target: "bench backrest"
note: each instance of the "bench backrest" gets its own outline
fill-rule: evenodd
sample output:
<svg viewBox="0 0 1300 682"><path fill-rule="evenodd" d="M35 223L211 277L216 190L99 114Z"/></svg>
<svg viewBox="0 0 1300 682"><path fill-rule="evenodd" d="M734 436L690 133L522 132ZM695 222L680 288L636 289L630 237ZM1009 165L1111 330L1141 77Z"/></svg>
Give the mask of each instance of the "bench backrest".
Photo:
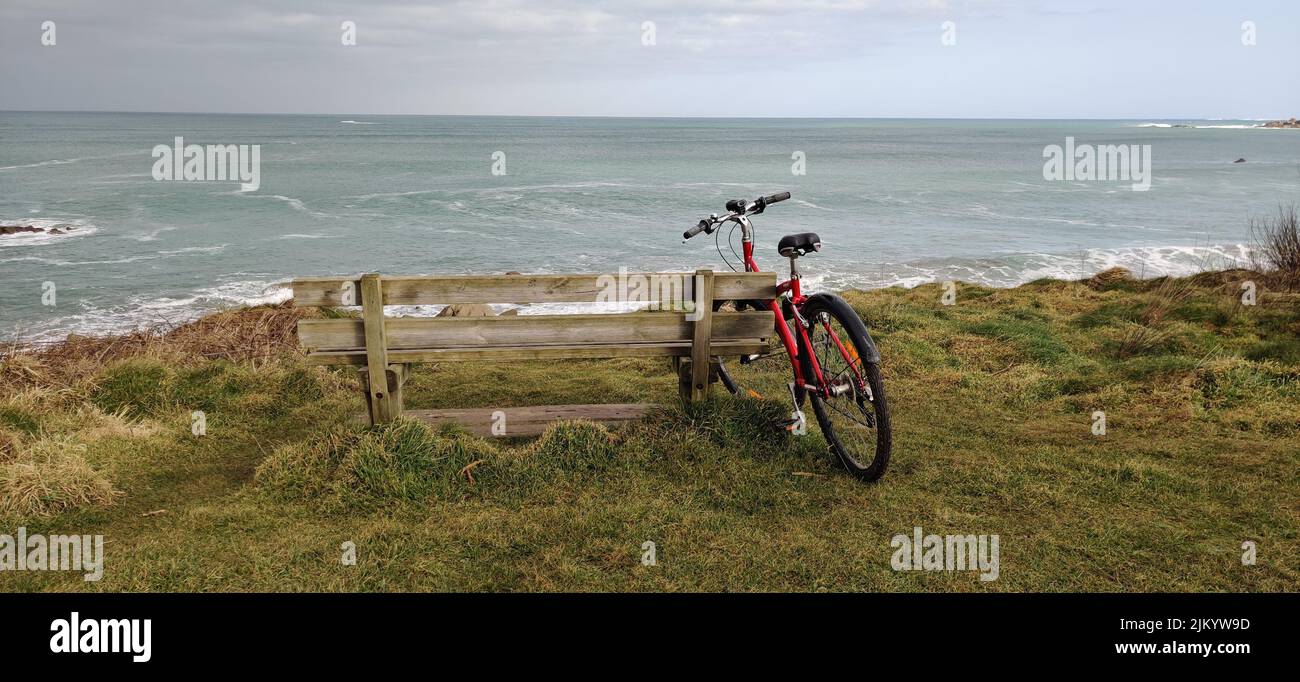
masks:
<svg viewBox="0 0 1300 682"><path fill-rule="evenodd" d="M706 339L715 355L757 353L774 333L771 312L712 312L712 300L771 299L775 297L775 273L623 273L607 275L367 276L360 278L302 278L292 282L295 306L362 306L362 318L301 320L298 325L299 341L313 363L367 365L377 347L384 349L384 364L447 360L654 356L690 356L699 331L697 319L708 319ZM704 313L688 313L669 310L616 314L573 314L472 317L384 317L383 306L485 303L587 303L636 300L680 307L681 297L699 297Z"/></svg>

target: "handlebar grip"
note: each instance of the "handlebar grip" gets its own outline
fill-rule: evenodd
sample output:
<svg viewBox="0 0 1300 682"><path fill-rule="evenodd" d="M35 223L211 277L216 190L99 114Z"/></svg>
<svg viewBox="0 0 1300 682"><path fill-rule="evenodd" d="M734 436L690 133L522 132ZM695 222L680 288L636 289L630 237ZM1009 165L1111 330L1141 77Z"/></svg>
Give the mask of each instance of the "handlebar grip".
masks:
<svg viewBox="0 0 1300 682"><path fill-rule="evenodd" d="M703 231L708 227L708 222L702 219L697 225L687 230L683 234L683 240L689 239Z"/></svg>
<svg viewBox="0 0 1300 682"><path fill-rule="evenodd" d="M787 191L781 192L764 197L762 200L764 204L771 204L780 202L788 199L791 197L791 193Z"/></svg>

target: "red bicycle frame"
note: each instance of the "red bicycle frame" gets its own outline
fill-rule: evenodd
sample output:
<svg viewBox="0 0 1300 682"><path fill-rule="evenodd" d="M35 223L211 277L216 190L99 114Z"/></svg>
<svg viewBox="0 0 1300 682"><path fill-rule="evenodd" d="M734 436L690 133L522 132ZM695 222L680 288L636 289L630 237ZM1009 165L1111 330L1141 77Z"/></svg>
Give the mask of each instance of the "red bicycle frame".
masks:
<svg viewBox="0 0 1300 682"><path fill-rule="evenodd" d="M797 388L808 389L808 383L800 364L798 344L785 320L779 298L789 291L796 322L795 326L806 348L812 347L807 328L807 324L798 311L807 298L801 292L800 278L792 263L792 275L790 279L778 283L776 290L777 297L767 303L774 315L775 321L774 326L790 359ZM753 242L748 234L749 230L743 230L742 249L746 272L759 272L760 270L753 256ZM809 353L809 359L815 378L815 388L820 394L829 397L829 388L826 384L821 368L815 353ZM844 348L829 325L827 330L843 352Z"/></svg>

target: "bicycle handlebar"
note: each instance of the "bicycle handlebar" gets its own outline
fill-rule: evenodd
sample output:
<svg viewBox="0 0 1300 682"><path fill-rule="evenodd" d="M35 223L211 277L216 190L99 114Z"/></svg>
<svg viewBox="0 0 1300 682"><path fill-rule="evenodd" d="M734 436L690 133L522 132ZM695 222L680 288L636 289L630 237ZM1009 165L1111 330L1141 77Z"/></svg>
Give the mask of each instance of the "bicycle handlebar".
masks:
<svg viewBox="0 0 1300 682"><path fill-rule="evenodd" d="M684 240L689 239L707 229L710 224L708 220L701 220L697 225L685 231L683 235Z"/></svg>
<svg viewBox="0 0 1300 682"><path fill-rule="evenodd" d="M763 205L767 205L780 202L791 198L791 192L785 191L763 197L761 197L756 203Z"/></svg>
<svg viewBox="0 0 1300 682"><path fill-rule="evenodd" d="M698 224L683 233L683 241L687 240L697 235L701 232L711 233L713 226L740 216L762 213L768 205L781 202L791 197L791 192L786 191L760 197L751 202L744 200L732 200L727 202L726 207L729 213L722 216L712 215L708 218L700 220Z"/></svg>

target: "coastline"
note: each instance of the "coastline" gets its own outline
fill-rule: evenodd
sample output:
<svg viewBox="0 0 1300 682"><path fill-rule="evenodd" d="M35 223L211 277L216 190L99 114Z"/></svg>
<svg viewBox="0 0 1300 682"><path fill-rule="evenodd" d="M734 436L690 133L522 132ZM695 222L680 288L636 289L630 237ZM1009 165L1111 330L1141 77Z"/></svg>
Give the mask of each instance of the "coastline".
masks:
<svg viewBox="0 0 1300 682"><path fill-rule="evenodd" d="M1225 245L1173 246L1139 246L1110 249L1089 249L1077 255L1019 254L967 259L932 259L900 264L882 264L877 272L813 272L806 276L806 287L836 290L868 290L895 287L912 288L946 280L996 288L1012 288L1043 278L1082 279L1115 267L1127 268L1139 279L1189 275L1249 264L1253 255L1245 243ZM290 277L268 281L264 279L220 281L199 289L102 309L82 304L75 314L65 317L59 315L60 308L41 310L47 320L16 320L0 329L0 343L33 343L45 345L56 343L66 334L97 336L128 334L137 329L177 327L220 312L250 306L283 303L291 298ZM523 315L567 312L612 313L619 309L592 305L572 304L494 306L497 313L514 309ZM398 306L396 314L415 316L436 316L444 306ZM65 301L70 294L60 293Z"/></svg>
<svg viewBox="0 0 1300 682"><path fill-rule="evenodd" d="M1271 564L1268 571L1225 571L1220 555L1166 539L1191 534L1214 546L1235 547L1245 535L1285 554L1300 530L1288 507L1300 461L1300 292L1279 290L1268 276L1240 269L1149 281L1115 269L1081 281L1040 280L1007 290L959 284L955 305L944 306L940 285L843 292L879 343L898 436L890 484L865 487L838 471L815 440L752 427L789 409L782 399L716 397L697 414L675 406L676 382L667 363L644 360L587 361L576 374L551 362L487 367L454 362L417 366L407 387L407 404L419 408L645 400L666 406L652 418L613 431L580 422L560 422L539 438L505 442L404 421L381 427L356 427L348 418L361 410L351 371L305 366L296 348L295 323L308 312L285 303L227 311L166 332L70 339L59 345L0 357L0 520L13 525L72 524L114 539L102 584L54 573L14 575L6 588L19 591L300 590L579 590L674 589L956 591L971 589L964 577L860 570L864 561L888 567L888 537L914 525L941 527L950 515L971 516L1006 537L1004 577L986 589L1018 591L1060 589L1060 566L1074 566L1071 590L1293 591L1300 582L1295 565ZM339 575L306 554L251 576L223 560L231 524L259 529L243 550L259 556L290 546L334 545L351 533L392 535L373 559L392 568ZM664 538L679 568L662 578L633 572L626 536ZM1135 566L1130 548L1162 543L1170 550ZM1241 285L1249 280L1260 287L1256 305L1240 305ZM879 558L846 556L840 547L881 547ZM1096 410L1105 410L1111 428L1102 438L1094 433ZM767 543L751 543L754 523L771 525ZM776 362L753 367L779 381L785 370ZM421 555L424 569L412 571L396 558ZM205 435L192 433L195 410L205 413ZM493 550L504 532L515 551Z"/></svg>

